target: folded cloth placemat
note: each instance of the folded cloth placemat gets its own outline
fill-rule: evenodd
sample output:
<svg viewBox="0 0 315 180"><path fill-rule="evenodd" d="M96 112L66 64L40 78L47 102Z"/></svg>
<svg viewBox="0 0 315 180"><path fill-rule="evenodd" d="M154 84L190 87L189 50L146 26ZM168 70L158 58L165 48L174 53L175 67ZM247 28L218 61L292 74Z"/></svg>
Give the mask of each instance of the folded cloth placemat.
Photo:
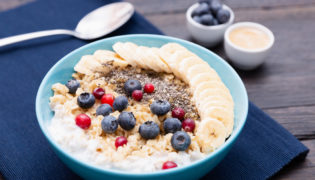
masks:
<svg viewBox="0 0 315 180"><path fill-rule="evenodd" d="M6 180L21 179L25 180L30 179L76 179L80 178L67 168L58 158L52 150L43 135L37 123L35 112L35 96L41 81L49 69L66 54L88 42L79 40L68 36L53 36L8 46L0 49L0 118L0 172ZM286 130L250 102L247 122L239 138L227 156L215 169L205 176L205 179L264 179L273 175L283 167L297 157L305 157L309 150ZM73 29L78 21L87 13L96 8L114 1L104 0L38 0L24 6L5 12L0 13L0 38L28 32L58 28L64 28ZM141 33L162 34L159 30L138 14L135 14L129 22L120 29L108 36Z"/></svg>

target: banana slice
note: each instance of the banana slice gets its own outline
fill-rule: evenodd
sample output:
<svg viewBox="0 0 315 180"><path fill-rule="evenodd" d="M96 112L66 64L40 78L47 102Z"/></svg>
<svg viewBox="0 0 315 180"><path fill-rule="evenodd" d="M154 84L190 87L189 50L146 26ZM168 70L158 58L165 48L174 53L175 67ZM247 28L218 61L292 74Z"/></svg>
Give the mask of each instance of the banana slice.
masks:
<svg viewBox="0 0 315 180"><path fill-rule="evenodd" d="M193 66L197 64L200 64L207 65L203 60L198 57L194 56L192 56L184 59L180 62L178 68L179 66L179 71L181 74L181 75L186 83L189 83L187 75L188 68L189 69Z"/></svg>
<svg viewBox="0 0 315 180"><path fill-rule="evenodd" d="M207 97L212 96L216 96L221 97L229 101L233 101L232 97L231 96L228 92L221 88L222 89L218 88L210 88L212 89L208 88L210 89L205 89L197 93L197 92L193 94L193 100L196 102L200 102Z"/></svg>
<svg viewBox="0 0 315 180"><path fill-rule="evenodd" d="M227 136L227 132L226 129L223 124L219 121L215 119L209 118L204 118L198 126L196 133L197 142L201 148L201 151L205 153L209 153L215 150L219 147L224 143Z"/></svg>
<svg viewBox="0 0 315 180"><path fill-rule="evenodd" d="M204 109L202 108L206 107L207 103L212 102L210 103L215 102L213 103L218 102L220 103L218 104L224 104L224 108L225 107L232 109L234 108L234 102L232 101L227 100L225 97L221 96L217 96L213 95L213 96L204 97L203 99L199 99L198 103L197 101L196 103L196 107L199 109Z"/></svg>
<svg viewBox="0 0 315 180"><path fill-rule="evenodd" d="M198 108L202 111L210 107L222 107L227 109L227 111L232 112L233 112L233 107L231 103L226 100L214 100L206 102L204 100L204 102L200 104Z"/></svg>
<svg viewBox="0 0 315 180"><path fill-rule="evenodd" d="M207 71L209 72L205 72L194 75L196 76L188 77L188 78L190 86L192 88L193 92L199 84L206 81L221 81L218 75L215 73L211 71Z"/></svg>
<svg viewBox="0 0 315 180"><path fill-rule="evenodd" d="M114 51L121 57L125 60L131 65L135 67L136 66L138 66L137 62L133 60L133 55L132 57L133 52L131 52L125 49L124 47L124 43L120 42L118 42L113 45L113 47Z"/></svg>
<svg viewBox="0 0 315 180"><path fill-rule="evenodd" d="M125 67L128 65L128 62L124 60L117 54L111 51L105 50L96 50L93 55L96 60L102 64L105 64L110 61L113 61L113 65L116 66L124 68Z"/></svg>
<svg viewBox="0 0 315 180"><path fill-rule="evenodd" d="M216 106L213 106L209 107L204 108L206 109L201 109L200 112L199 112L202 119L211 118L216 119L220 121L224 124L224 128L225 127L227 132L226 137L230 135L232 133L234 124L234 116L233 112L229 111L227 108L223 107Z"/></svg>
<svg viewBox="0 0 315 180"><path fill-rule="evenodd" d="M139 57L137 53L136 54L138 47L136 44L129 42L125 42L123 46L126 51L127 51L129 55L133 62L134 61L138 66L139 67L144 69L148 68L147 67L142 61Z"/></svg>
<svg viewBox="0 0 315 180"><path fill-rule="evenodd" d="M162 50L160 51L166 52L170 54L176 53L175 52L180 50L184 51L188 51L186 48L176 43L168 43L164 45L160 48Z"/></svg>
<svg viewBox="0 0 315 180"><path fill-rule="evenodd" d="M209 81L201 81L198 85L197 83L195 90L194 88L193 94L199 95L203 90L208 89L213 89L218 88L223 90L226 91L226 89L222 82L217 80L211 80Z"/></svg>
<svg viewBox="0 0 315 180"><path fill-rule="evenodd" d="M141 51L142 62L144 62L148 68L155 71L156 72L162 72L162 69L158 66L156 64L153 60L152 56L151 58L150 48L142 46L140 46L139 49L139 51Z"/></svg>
<svg viewBox="0 0 315 180"><path fill-rule="evenodd" d="M168 64L174 74L179 78L183 80L185 79L179 71L179 65L180 63L183 59L195 56L195 54L194 56L191 52L184 50L186 51L180 50L177 51L171 56L169 62L168 60Z"/></svg>
<svg viewBox="0 0 315 180"><path fill-rule="evenodd" d="M108 67L104 66L95 59L93 55L84 55L79 62L75 65L74 70L82 74L91 75L96 72L108 73L111 70Z"/></svg>
<svg viewBox="0 0 315 180"><path fill-rule="evenodd" d="M145 69L149 69L151 70L153 69L149 66L147 65L151 63L148 63L146 58L143 54L145 53L147 47L141 46L139 46L136 51L135 53L138 59L141 63L143 68Z"/></svg>
<svg viewBox="0 0 315 180"><path fill-rule="evenodd" d="M172 72L167 63L165 63L163 59L159 56L159 52L158 48L150 48L149 51L150 54L151 52L151 55L153 59L153 60L157 66L159 66L160 69L162 69L162 71L169 73L171 73Z"/></svg>

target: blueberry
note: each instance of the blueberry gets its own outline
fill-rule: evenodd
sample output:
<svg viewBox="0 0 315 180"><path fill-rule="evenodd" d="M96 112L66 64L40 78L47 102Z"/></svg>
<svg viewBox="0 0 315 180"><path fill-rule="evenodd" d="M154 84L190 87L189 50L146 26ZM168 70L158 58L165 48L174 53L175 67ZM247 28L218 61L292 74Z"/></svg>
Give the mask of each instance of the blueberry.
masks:
<svg viewBox="0 0 315 180"><path fill-rule="evenodd" d="M124 89L126 93L126 94L130 96L134 90L142 90L142 88L141 83L137 80L130 79L132 80L127 80L129 81L125 82L124 86Z"/></svg>
<svg viewBox="0 0 315 180"><path fill-rule="evenodd" d="M213 23L214 21L214 25L219 25L219 24L218 20L214 18Z"/></svg>
<svg viewBox="0 0 315 180"><path fill-rule="evenodd" d="M179 119L175 118L167 118L163 123L163 127L166 134L169 133L175 133L176 131L180 131L182 126L181 121Z"/></svg>
<svg viewBox="0 0 315 180"><path fill-rule="evenodd" d="M118 118L118 122L121 127L125 130L130 130L134 128L136 124L136 120L133 113L131 112L121 112Z"/></svg>
<svg viewBox="0 0 315 180"><path fill-rule="evenodd" d="M119 96L115 98L113 105L114 110L117 110L121 112L122 111L126 108L127 108L128 104L128 100L127 97L123 96Z"/></svg>
<svg viewBox="0 0 315 180"><path fill-rule="evenodd" d="M103 131L106 133L113 133L117 130L118 126L118 122L114 116L108 115L109 116L105 116L101 122L101 126Z"/></svg>
<svg viewBox="0 0 315 180"><path fill-rule="evenodd" d="M198 0L199 3L208 3L208 4L212 1L210 0Z"/></svg>
<svg viewBox="0 0 315 180"><path fill-rule="evenodd" d="M212 0L210 4L210 8L211 12L213 12L215 15L217 13L219 9L222 9L222 3L218 0Z"/></svg>
<svg viewBox="0 0 315 180"><path fill-rule="evenodd" d="M201 16L201 23L204 25L214 25L214 17L210 14L205 14Z"/></svg>
<svg viewBox="0 0 315 180"><path fill-rule="evenodd" d="M162 100L158 100L154 101L150 106L150 109L152 113L157 115L159 116L167 114L170 110L170 103L168 101Z"/></svg>
<svg viewBox="0 0 315 180"><path fill-rule="evenodd" d="M106 116L110 114L111 112L112 114L112 107L108 104L101 104L96 110L96 115L101 115Z"/></svg>
<svg viewBox="0 0 315 180"><path fill-rule="evenodd" d="M154 123L156 122L151 121L147 121L145 122L140 126L139 131L140 134L142 138L147 139L153 139L157 137L160 131L158 124Z"/></svg>
<svg viewBox="0 0 315 180"><path fill-rule="evenodd" d="M69 89L69 93L71 94L75 94L77 90L80 86L79 80L78 82L76 79L72 79L70 80L65 84L68 89Z"/></svg>
<svg viewBox="0 0 315 180"><path fill-rule="evenodd" d="M230 12L228 10L224 9L220 9L220 11L219 9L216 16L217 18L219 23L222 24L223 24L229 21L230 17Z"/></svg>
<svg viewBox="0 0 315 180"><path fill-rule="evenodd" d="M180 151L185 151L189 146L191 142L191 138L190 137L186 132L182 131L176 131L178 132L174 133L171 139L171 144L174 149Z"/></svg>
<svg viewBox="0 0 315 180"><path fill-rule="evenodd" d="M93 94L85 92L83 93L82 93L78 96L77 101L78 105L82 108L87 109L93 106L95 102L95 96L94 98Z"/></svg>
<svg viewBox="0 0 315 180"><path fill-rule="evenodd" d="M206 3L201 3L192 13L192 17L197 16L199 16L210 12L209 7L210 6Z"/></svg>
<svg viewBox="0 0 315 180"><path fill-rule="evenodd" d="M193 19L195 21L200 24L201 24L201 20L200 16L194 16Z"/></svg>

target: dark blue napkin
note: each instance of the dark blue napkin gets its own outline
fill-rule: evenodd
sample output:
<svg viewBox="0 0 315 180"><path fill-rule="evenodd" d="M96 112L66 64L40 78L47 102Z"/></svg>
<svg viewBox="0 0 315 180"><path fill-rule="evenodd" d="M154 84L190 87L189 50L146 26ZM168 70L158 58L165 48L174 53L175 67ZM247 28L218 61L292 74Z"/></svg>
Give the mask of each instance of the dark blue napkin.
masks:
<svg viewBox="0 0 315 180"><path fill-rule="evenodd" d="M78 179L79 177L72 172L59 160L50 147L40 130L35 115L35 96L41 80L52 65L69 52L87 43L69 36L54 36L25 42L13 45L0 49L0 145L0 171L5 179ZM306 156L308 149L286 130L250 102L249 115L244 130L226 158L204 178L223 179L264 179L273 175L295 158ZM0 13L0 38L22 33L57 28L74 28L78 20L91 10L114 1L94 0L46 0L31 3L19 8ZM124 34L144 33L161 34L159 30L138 14L135 14L127 24L108 36Z"/></svg>

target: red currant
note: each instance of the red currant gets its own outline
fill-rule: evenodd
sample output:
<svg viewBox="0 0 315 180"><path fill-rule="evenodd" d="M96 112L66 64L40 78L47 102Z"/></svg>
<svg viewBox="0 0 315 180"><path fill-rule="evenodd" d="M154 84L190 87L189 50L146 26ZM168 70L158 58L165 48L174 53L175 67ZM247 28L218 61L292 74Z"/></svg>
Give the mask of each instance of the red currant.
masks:
<svg viewBox="0 0 315 180"><path fill-rule="evenodd" d="M93 91L93 95L94 95L96 99L101 99L104 94L105 94L105 90L102 88L95 88Z"/></svg>
<svg viewBox="0 0 315 180"><path fill-rule="evenodd" d="M162 169L168 169L177 167L177 164L175 162L171 161L167 161L163 163Z"/></svg>
<svg viewBox="0 0 315 180"><path fill-rule="evenodd" d="M141 101L141 100L143 96L143 94L141 90L134 90L132 93L133 100L134 99L137 101Z"/></svg>
<svg viewBox="0 0 315 180"><path fill-rule="evenodd" d="M195 128L195 124L194 120L187 118L189 119L185 119L182 123L182 128L187 132L193 132Z"/></svg>
<svg viewBox="0 0 315 180"><path fill-rule="evenodd" d="M148 93L152 93L154 90L154 85L150 83L146 83L144 86L144 92Z"/></svg>
<svg viewBox="0 0 315 180"><path fill-rule="evenodd" d="M180 120L183 120L185 115L185 111L181 108L179 107L177 107L173 109L172 112L172 117L177 118Z"/></svg>
<svg viewBox="0 0 315 180"><path fill-rule="evenodd" d="M101 99L101 103L104 104L108 104L112 106L113 106L113 101L114 103L115 97L111 94L104 94Z"/></svg>
<svg viewBox="0 0 315 180"><path fill-rule="evenodd" d="M77 115L75 119L76 123L76 125L83 129L87 129L89 128L91 124L91 120L89 116L85 114L81 114Z"/></svg>
<svg viewBox="0 0 315 180"><path fill-rule="evenodd" d="M127 144L127 139L123 136L119 136L121 137L117 137L115 141L115 145L117 149L119 146L123 146L123 145Z"/></svg>

